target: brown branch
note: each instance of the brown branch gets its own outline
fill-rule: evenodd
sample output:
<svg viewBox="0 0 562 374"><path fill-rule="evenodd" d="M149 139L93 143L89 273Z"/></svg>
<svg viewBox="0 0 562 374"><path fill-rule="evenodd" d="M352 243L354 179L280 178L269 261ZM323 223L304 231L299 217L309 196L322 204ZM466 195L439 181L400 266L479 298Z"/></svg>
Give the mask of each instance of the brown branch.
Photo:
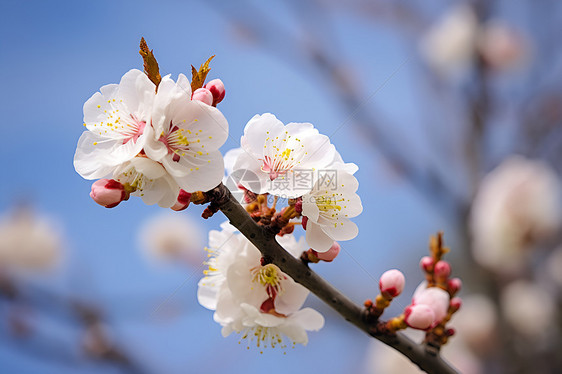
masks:
<svg viewBox="0 0 562 374"><path fill-rule="evenodd" d="M406 356L421 369L429 373L445 373L449 374L456 373L456 370L443 360L437 352L423 345L417 344L402 334L383 334L377 331L377 323L367 323L363 317L363 309L357 305L318 275L299 259L295 258L280 246L275 239L276 232L266 227L260 226L256 223L252 219L224 185L220 185L207 193L210 198L236 228L257 247L268 262L277 265L280 269L309 290L335 310L348 321L369 335L392 347Z"/></svg>

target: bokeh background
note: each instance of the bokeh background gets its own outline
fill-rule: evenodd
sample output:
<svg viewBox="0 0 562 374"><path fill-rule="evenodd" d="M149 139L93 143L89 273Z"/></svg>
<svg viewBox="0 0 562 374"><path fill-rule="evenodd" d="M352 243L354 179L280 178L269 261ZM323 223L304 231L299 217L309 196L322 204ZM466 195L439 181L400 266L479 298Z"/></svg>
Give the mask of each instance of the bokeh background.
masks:
<svg viewBox="0 0 562 374"><path fill-rule="evenodd" d="M557 42L561 34L562 4L555 0L485 0L463 1L425 0L191 1L1 1L0 6L0 127L4 139L0 147L0 373L206 373L301 372L407 373L416 369L361 333L311 295L307 304L323 312L327 325L319 332L309 334L309 346L260 354L233 335L223 339L211 313L196 303L196 283L202 276L202 256L208 230L217 229L224 218L219 214L204 222L200 205L162 219L163 211L133 198L111 210L96 205L89 197L91 181L82 180L71 163L82 130L82 104L104 84L115 83L131 68L143 68L137 45L143 35L154 52L163 74L187 73L215 54L209 79L222 78L228 94L219 107L230 123L230 137L221 150L236 148L245 124L254 114L271 112L284 122L310 122L331 139L346 161L357 163L364 212L355 220L361 231L355 240L342 243L343 251L333 263L314 266L327 279L358 303L376 296L379 276L390 267L407 273L407 289L387 313L398 314L408 303L412 291L422 279L418 259L426 254L429 236L444 230L454 274L463 278L466 313L453 317L459 331L443 354L467 373L554 373L560 371L562 269L559 176L562 166L562 49Z"/></svg>

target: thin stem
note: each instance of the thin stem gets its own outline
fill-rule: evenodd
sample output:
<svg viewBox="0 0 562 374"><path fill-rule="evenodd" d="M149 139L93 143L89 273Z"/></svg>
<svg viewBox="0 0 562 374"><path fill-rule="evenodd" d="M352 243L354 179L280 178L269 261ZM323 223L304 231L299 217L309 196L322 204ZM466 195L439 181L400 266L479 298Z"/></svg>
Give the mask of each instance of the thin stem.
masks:
<svg viewBox="0 0 562 374"><path fill-rule="evenodd" d="M226 187L222 184L208 192L212 200L235 227L258 248L267 261L276 265L297 282L304 286L336 311L349 322L371 336L401 352L421 369L429 373L435 373L452 374L458 372L442 359L437 351L432 350L428 347L414 342L402 334L383 334L377 327L377 322L371 323L364 320L363 315L363 309L357 305L318 275L300 260L295 258L281 247L275 239L276 232L266 227L260 226L254 222L243 207L234 198Z"/></svg>

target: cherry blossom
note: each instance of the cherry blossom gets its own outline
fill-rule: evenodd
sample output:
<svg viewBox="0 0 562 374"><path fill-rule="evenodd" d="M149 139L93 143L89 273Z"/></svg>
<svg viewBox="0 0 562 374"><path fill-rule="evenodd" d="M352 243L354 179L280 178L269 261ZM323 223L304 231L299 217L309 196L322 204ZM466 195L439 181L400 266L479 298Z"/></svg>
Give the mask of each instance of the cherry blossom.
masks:
<svg viewBox="0 0 562 374"><path fill-rule="evenodd" d="M243 339L255 340L258 347L264 346L264 348L278 346L285 347L284 340L284 335L295 344L307 345L308 341L307 331L317 331L323 327L324 323L324 319L321 314L311 308L307 308L301 309L287 316L270 314L261 312L255 307L246 303L242 303L237 315L233 318L230 316L224 319L216 316L215 320L223 325L222 335L226 337L233 332L241 333Z"/></svg>
<svg viewBox="0 0 562 374"><path fill-rule="evenodd" d="M332 178L327 175L316 182L311 192L302 197L302 214L306 219L306 241L316 252L325 252L329 250L334 240L338 241L351 240L358 234L358 227L349 219L360 214L363 208L359 197L356 193L358 186L356 178L345 170L334 170L335 174Z"/></svg>
<svg viewBox="0 0 562 374"><path fill-rule="evenodd" d="M328 167L333 161L335 157L335 149L327 136L320 134L311 123L290 123L285 125L269 112L265 114L254 116L245 127L244 134L241 139L241 145L245 152L240 154L234 166L234 170L243 169L251 171L252 181L243 178L239 181L243 186L255 193L268 193L289 198L299 197L310 191L312 184L301 186L293 182L300 179L303 173L312 174L312 178L317 178L317 172ZM258 176L257 186L252 175Z"/></svg>
<svg viewBox="0 0 562 374"><path fill-rule="evenodd" d="M156 87L143 72L133 69L125 74L118 85L114 84L105 85L84 104L84 126L88 129L80 136L74 159L74 165L77 172L86 179L96 179L106 177L119 165L130 160L138 154L144 146L147 135L151 135L151 116Z"/></svg>
<svg viewBox="0 0 562 374"><path fill-rule="evenodd" d="M144 150L149 157L156 161L160 162L181 188L188 192L194 192L199 190L206 191L215 187L221 182L224 172L224 165L222 156L218 149L226 140L228 136L228 123L220 111L199 101L191 100L191 90L189 82L184 74L180 74L176 83L168 76L164 77L159 85L157 94L155 98L152 117L153 135L147 139Z"/></svg>
<svg viewBox="0 0 562 374"><path fill-rule="evenodd" d="M306 344L308 340L306 331L317 330L323 326L323 317L311 308L301 308L310 291L295 282L274 264L262 264L260 251L228 224L222 224L222 231L211 231L209 238L211 257L208 262L209 268L204 278L199 282L198 299L201 305L215 311L214 319L223 326L222 332L225 337L234 331L243 334L243 338L256 339L256 345L268 344L272 346L283 345L283 336L287 336L293 343ZM277 238L278 242L296 257L307 249L303 240L297 241L292 234Z"/></svg>

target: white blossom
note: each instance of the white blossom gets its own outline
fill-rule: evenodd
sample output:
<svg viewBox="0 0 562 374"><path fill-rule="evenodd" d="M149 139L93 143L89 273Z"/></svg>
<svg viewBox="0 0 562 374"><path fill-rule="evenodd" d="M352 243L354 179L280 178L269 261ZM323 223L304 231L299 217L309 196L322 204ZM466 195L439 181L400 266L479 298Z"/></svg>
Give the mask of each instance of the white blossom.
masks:
<svg viewBox="0 0 562 374"><path fill-rule="evenodd" d="M274 347L278 346L285 347L284 335L294 344L301 344L306 345L308 341L307 331L317 331L323 327L324 321L323 316L313 309L309 308L304 308L288 315L277 316L277 315L260 312L256 307L246 303L242 303L239 307L239 312L233 319L230 315L224 319L215 314L215 320L223 325L222 333L225 337L234 332L243 334L242 339L249 339L251 343L255 340L257 347Z"/></svg>
<svg viewBox="0 0 562 374"><path fill-rule="evenodd" d="M362 206L360 198L356 193L358 186L357 179L351 174L344 170L335 169L333 176L326 175L316 182L311 192L302 197L302 214L306 219L306 241L316 252L324 252L330 249L334 241L350 240L356 237L358 233L357 225L349 219L362 213Z"/></svg>
<svg viewBox="0 0 562 374"><path fill-rule="evenodd" d="M140 152L144 146L147 135L151 135L151 117L156 87L143 72L133 69L126 73L122 78L119 84L111 84L104 86L84 104L84 126L88 129L80 136L74 159L74 165L77 172L86 179L95 179L102 178L108 175L119 165L130 160Z"/></svg>
<svg viewBox="0 0 562 374"><path fill-rule="evenodd" d="M306 331L317 330L323 326L323 317L313 309L301 308L310 291L295 282L274 264L261 264L261 253L247 239L228 224L222 224L222 231L211 231L209 237L211 257L208 262L209 268L204 278L199 282L198 297L200 304L209 309L215 310L214 319L223 326L222 334L226 336L233 332L242 333L243 337L255 342L259 348L263 345L276 346L284 346L284 335L294 343L306 344L308 340ZM296 257L307 249L303 240L297 241L291 234L278 238L279 243Z"/></svg>
<svg viewBox="0 0 562 374"><path fill-rule="evenodd" d="M290 123L285 125L272 114L267 113L254 116L245 127L244 134L241 139L241 146L245 152L240 154L234 166L235 170L243 169L252 172L239 181L243 186L255 193L268 193L289 198L299 197L310 191L312 184L302 186L295 183L304 173L308 175L312 173L312 178L316 178L317 171L324 169L332 163L335 157L335 149L327 136L319 134L311 123ZM255 183L254 174L258 179L258 183Z"/></svg>
<svg viewBox="0 0 562 374"><path fill-rule="evenodd" d="M147 139L144 150L149 157L156 161L161 162L165 169L176 181L181 188L188 192L192 192L200 190L206 191L215 187L221 182L224 171L224 165L222 156L218 149L226 140L228 136L228 123L220 111L213 107L198 101L191 100L191 91L190 84L185 75L180 74L176 83L168 76L164 77L158 87L158 92L155 97L152 115L153 136Z"/></svg>

